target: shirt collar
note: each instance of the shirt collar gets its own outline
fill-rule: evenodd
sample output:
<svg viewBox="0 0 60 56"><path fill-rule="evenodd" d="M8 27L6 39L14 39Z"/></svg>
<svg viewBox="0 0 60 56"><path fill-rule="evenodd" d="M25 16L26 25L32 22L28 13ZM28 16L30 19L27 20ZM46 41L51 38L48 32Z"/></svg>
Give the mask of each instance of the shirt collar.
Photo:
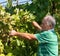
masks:
<svg viewBox="0 0 60 56"><path fill-rule="evenodd" d="M49 30L47 31L52 31L53 33L54 29L55 28Z"/></svg>

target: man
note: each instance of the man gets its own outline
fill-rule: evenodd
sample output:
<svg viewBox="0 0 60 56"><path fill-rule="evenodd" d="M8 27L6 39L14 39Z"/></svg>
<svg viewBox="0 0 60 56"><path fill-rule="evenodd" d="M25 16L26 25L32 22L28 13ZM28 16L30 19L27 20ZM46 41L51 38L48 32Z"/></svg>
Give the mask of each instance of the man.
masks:
<svg viewBox="0 0 60 56"><path fill-rule="evenodd" d="M23 38L29 39L29 40L33 39L34 41L34 39L39 41L40 45L39 43L38 49L37 56L58 56L58 43L57 36L54 30L55 24L56 24L55 20L52 16L48 15L47 17L46 15L42 21L41 27L35 22L32 23L37 29L43 31L40 33L35 34L25 33L17 32L14 30L13 29L10 33L11 36L19 36Z"/></svg>

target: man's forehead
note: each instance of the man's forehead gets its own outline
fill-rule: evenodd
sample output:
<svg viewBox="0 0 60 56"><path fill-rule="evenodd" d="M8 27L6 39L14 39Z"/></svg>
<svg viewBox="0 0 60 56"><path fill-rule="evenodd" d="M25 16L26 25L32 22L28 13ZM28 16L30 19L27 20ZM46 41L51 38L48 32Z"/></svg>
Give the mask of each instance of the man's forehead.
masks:
<svg viewBox="0 0 60 56"><path fill-rule="evenodd" d="M43 19L42 22L42 23L46 23L48 21Z"/></svg>

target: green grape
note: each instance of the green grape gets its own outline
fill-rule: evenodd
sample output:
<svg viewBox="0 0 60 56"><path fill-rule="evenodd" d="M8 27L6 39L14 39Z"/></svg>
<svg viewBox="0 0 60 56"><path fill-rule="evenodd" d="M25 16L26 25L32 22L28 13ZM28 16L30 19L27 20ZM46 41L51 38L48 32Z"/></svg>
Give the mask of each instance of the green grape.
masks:
<svg viewBox="0 0 60 56"><path fill-rule="evenodd" d="M4 54L0 54L0 56L6 56Z"/></svg>
<svg viewBox="0 0 60 56"><path fill-rule="evenodd" d="M13 53L9 53L5 56L14 56Z"/></svg>
<svg viewBox="0 0 60 56"><path fill-rule="evenodd" d="M23 9L20 9L20 12L23 12Z"/></svg>
<svg viewBox="0 0 60 56"><path fill-rule="evenodd" d="M0 40L0 53L2 53L4 49L4 46L1 41L3 40Z"/></svg>
<svg viewBox="0 0 60 56"><path fill-rule="evenodd" d="M1 14L3 17L5 13L5 12L6 11L1 11L0 15Z"/></svg>
<svg viewBox="0 0 60 56"><path fill-rule="evenodd" d="M20 40L16 39L17 43L17 46L20 46Z"/></svg>

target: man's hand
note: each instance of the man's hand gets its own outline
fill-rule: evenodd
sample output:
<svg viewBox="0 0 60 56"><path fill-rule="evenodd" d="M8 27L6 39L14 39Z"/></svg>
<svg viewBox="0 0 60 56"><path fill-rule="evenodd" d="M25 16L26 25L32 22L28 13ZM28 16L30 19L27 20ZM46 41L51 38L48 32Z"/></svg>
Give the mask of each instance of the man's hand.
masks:
<svg viewBox="0 0 60 56"><path fill-rule="evenodd" d="M9 35L12 36L18 35L16 34L18 33L14 30L10 31Z"/></svg>

